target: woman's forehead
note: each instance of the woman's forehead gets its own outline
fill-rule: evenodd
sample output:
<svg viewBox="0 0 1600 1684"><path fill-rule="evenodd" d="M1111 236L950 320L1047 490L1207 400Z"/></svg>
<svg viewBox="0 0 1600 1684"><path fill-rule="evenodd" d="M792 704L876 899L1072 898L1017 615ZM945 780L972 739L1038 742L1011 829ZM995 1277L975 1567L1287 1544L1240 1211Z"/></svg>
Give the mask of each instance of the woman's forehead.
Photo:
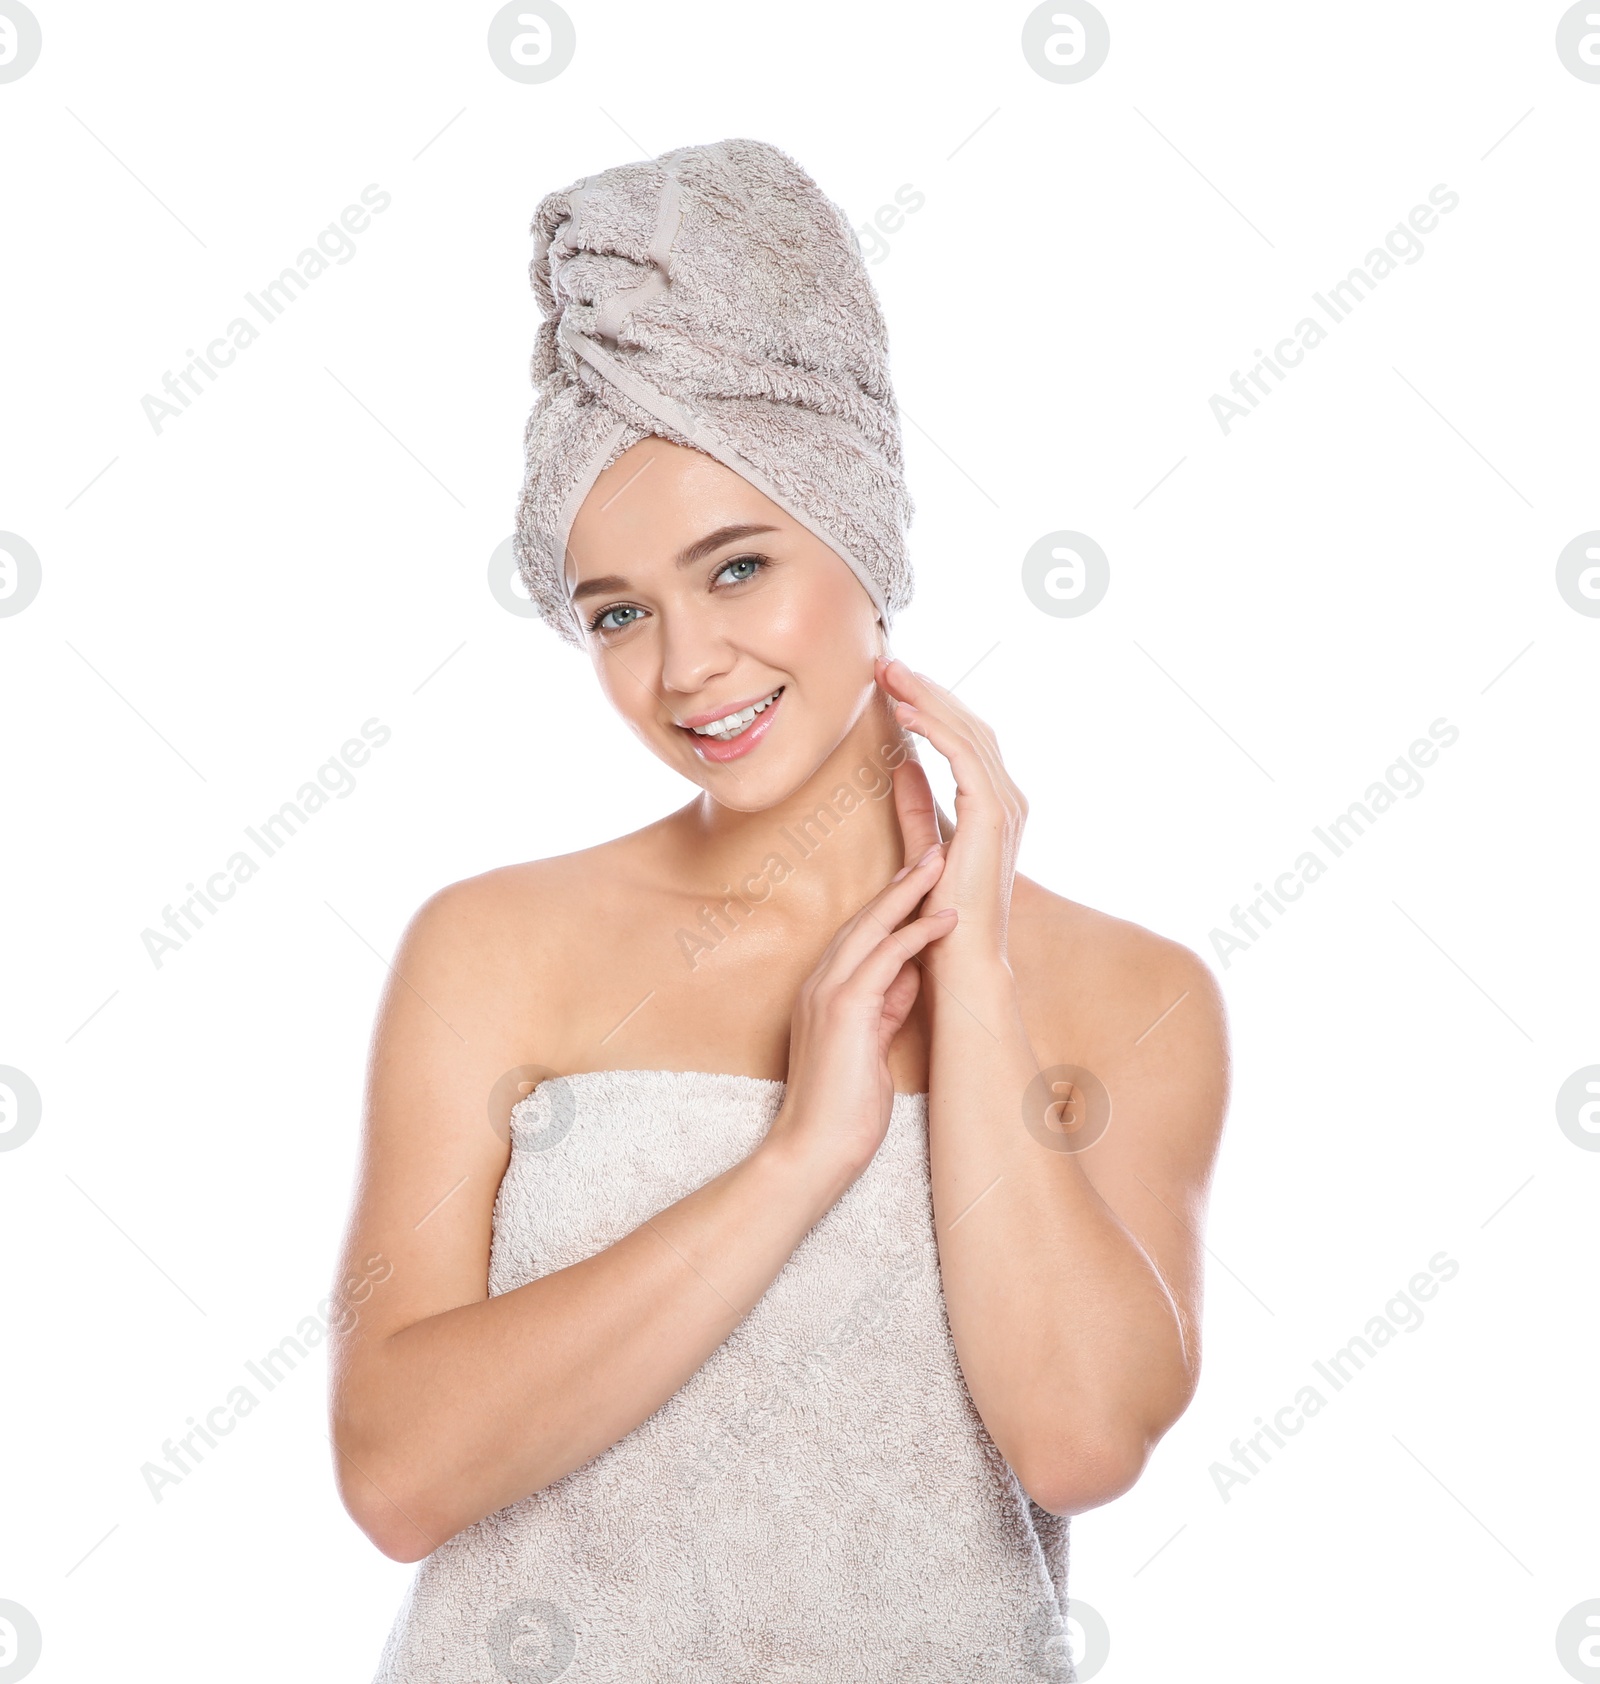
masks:
<svg viewBox="0 0 1600 1684"><path fill-rule="evenodd" d="M653 436L632 446L596 478L573 522L568 545L568 580L613 570L620 559L672 561L686 549L724 527L759 524L777 533L797 530L797 523L759 490L722 463L703 453Z"/></svg>

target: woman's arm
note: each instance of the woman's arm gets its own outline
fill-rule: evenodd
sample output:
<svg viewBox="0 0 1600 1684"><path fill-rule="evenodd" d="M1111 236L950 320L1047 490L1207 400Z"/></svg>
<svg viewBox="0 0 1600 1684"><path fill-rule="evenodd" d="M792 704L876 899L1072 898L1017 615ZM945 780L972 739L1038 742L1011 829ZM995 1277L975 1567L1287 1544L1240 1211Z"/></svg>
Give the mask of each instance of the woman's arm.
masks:
<svg viewBox="0 0 1600 1684"><path fill-rule="evenodd" d="M881 1139L893 1093L883 1056L917 989L909 956L949 927L948 919L882 936L912 909L931 879L927 872L892 886L847 925L803 990L795 1042L828 1051L830 1085L808 1074L812 1056L792 1057L786 1101L764 1142L748 1157L594 1256L491 1299L486 1291L494 1199L510 1157L505 1131L491 1124L487 1102L505 1072L527 1062L525 953L506 933L505 903L479 878L443 891L422 908L404 935L376 1023L368 1083L363 1161L339 1278L356 1280L379 1255L392 1269L335 1323L330 1414L340 1493L353 1518L388 1557L415 1562L461 1529L572 1471L631 1432L686 1383L757 1302L800 1241L864 1168ZM871 1021L874 1058L849 1058L851 1023ZM837 1126L829 1141L796 1123L822 1106Z"/></svg>
<svg viewBox="0 0 1600 1684"><path fill-rule="evenodd" d="M1094 968L1073 978L1076 1012L1032 1011L1038 1034L1031 1039L1008 956L1011 883L1026 804L1005 772L992 732L942 689L897 665L882 677L906 704L899 717L949 759L957 784L957 820L944 871L924 907L956 906L960 927L929 956L930 1156L941 1267L952 1334L974 1405L1027 1492L1047 1511L1074 1514L1110 1501L1135 1482L1152 1448L1188 1405L1198 1380L1203 1204L1227 1102L1228 1050L1221 996L1204 964L1187 950L1111 920L1092 961L1055 943L1049 928L1021 931L1038 970L1076 961ZM908 850L937 834L934 805L919 767L897 775L897 797ZM1075 1089L1063 1066L1091 1073ZM1101 1089L1112 1107L1102 1133Z"/></svg>
<svg viewBox="0 0 1600 1684"><path fill-rule="evenodd" d="M930 1001L930 1152L940 1256L952 1332L975 1405L1030 1496L1048 1511L1072 1515L1108 1502L1135 1483L1155 1445L1188 1406L1199 1378L1204 1197L1226 1097L1226 1050L1216 983L1199 960L1179 949L1141 968L1131 959L1102 973L1109 987L1138 1002L1116 1038L1094 1034L1041 1057L1032 1050L1010 972L939 956ZM1064 1066L1090 1071L1110 1098L1111 1115L1102 1135L1097 1089L1067 1077L1053 1095L1047 1078ZM1092 1144L1079 1150L1071 1132L1074 1123Z"/></svg>

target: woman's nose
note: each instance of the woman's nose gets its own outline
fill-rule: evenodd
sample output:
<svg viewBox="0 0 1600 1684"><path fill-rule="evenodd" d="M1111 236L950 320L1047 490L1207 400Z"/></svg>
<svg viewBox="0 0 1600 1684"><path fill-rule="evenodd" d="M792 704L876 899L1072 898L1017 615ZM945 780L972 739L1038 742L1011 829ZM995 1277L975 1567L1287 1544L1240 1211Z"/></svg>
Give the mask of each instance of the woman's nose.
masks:
<svg viewBox="0 0 1600 1684"><path fill-rule="evenodd" d="M663 616L661 678L664 689L692 695L731 669L735 663L735 654L707 617L697 616L692 613Z"/></svg>

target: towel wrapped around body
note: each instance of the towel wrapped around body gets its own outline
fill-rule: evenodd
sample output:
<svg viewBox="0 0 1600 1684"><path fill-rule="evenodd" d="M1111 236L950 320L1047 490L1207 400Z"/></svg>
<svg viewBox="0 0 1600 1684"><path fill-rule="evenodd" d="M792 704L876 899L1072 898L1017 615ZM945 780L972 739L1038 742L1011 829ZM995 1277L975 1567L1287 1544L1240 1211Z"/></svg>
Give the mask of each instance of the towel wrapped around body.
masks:
<svg viewBox="0 0 1600 1684"><path fill-rule="evenodd" d="M456 1534L418 1566L373 1684L914 1684L1071 1684L1066 1592L1070 1522L1034 1505L985 1429L966 1388L948 1324L934 1231L925 1094L897 1093L886 1138L864 1172L806 1235L758 1303L679 1391L621 1441L564 1477ZM497 1295L593 1256L749 1155L765 1136L786 1092L782 1082L719 1073L616 1070L547 1079L512 1110L512 1155L495 1203L488 1290Z"/></svg>

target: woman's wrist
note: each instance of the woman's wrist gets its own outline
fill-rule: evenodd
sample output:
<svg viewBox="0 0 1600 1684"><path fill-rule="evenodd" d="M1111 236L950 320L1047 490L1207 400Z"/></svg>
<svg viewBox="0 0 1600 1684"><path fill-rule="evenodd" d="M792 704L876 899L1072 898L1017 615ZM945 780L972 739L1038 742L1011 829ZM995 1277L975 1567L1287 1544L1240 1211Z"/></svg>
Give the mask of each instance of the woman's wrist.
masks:
<svg viewBox="0 0 1600 1684"><path fill-rule="evenodd" d="M787 1110L781 1108L768 1133L750 1156L771 1170L773 1185L797 1197L816 1221L831 1208L861 1173L861 1166L845 1162L839 1153L799 1134L793 1127Z"/></svg>
<svg viewBox="0 0 1600 1684"><path fill-rule="evenodd" d="M968 952L941 944L934 948L925 963L931 969L933 986L927 990L928 1008L932 1018L947 1009L961 1010L963 1006L975 1011L980 1005L1004 1005L1017 1000L1016 977L1004 955L996 951Z"/></svg>

